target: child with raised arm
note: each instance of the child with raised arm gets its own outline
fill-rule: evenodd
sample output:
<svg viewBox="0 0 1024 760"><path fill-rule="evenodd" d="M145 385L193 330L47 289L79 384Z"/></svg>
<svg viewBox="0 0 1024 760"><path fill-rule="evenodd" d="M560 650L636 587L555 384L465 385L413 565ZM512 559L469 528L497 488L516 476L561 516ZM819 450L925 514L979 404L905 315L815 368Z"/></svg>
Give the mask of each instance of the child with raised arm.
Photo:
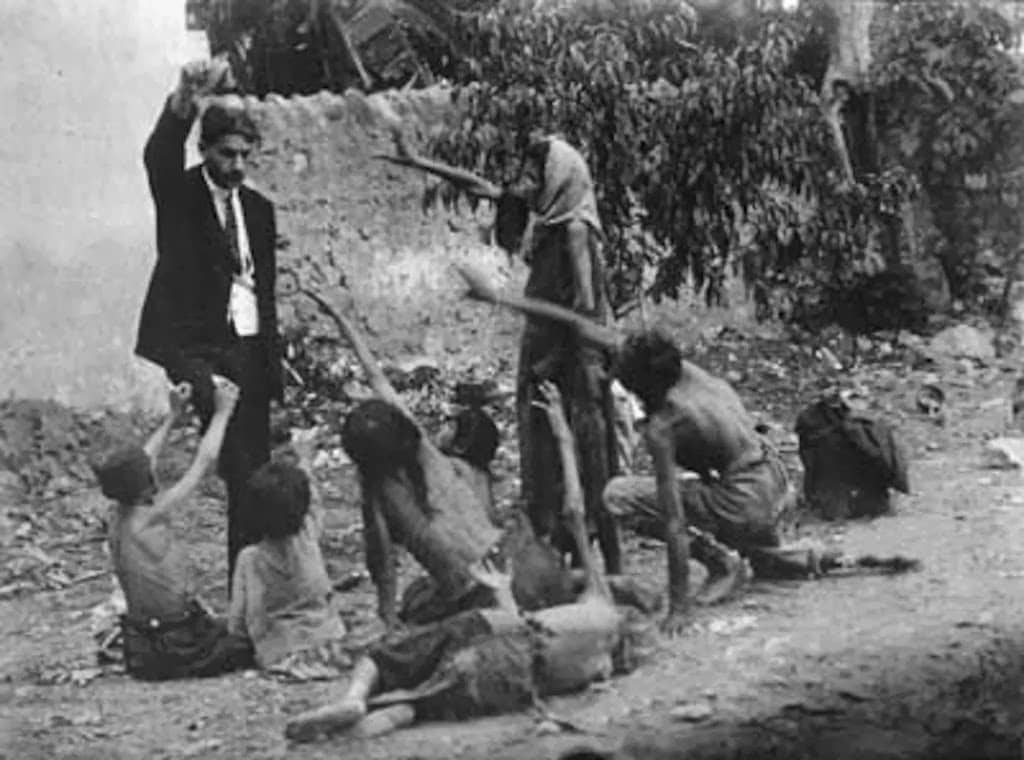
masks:
<svg viewBox="0 0 1024 760"><path fill-rule="evenodd" d="M190 572L184 547L174 534L171 523L172 514L190 497L219 454L226 427L238 397L237 386L223 378L214 377L214 413L190 467L178 482L166 490L159 491L152 470L172 426L182 414L191 394L191 387L183 383L170 391L170 414L143 447L135 444L120 445L92 466L104 495L118 503L110 528L110 552L115 572L126 598L127 612L121 619L125 665L129 675L146 680L212 676L252 665L252 649L247 639L230 635L224 622L213 618L195 597L195 578Z"/></svg>
<svg viewBox="0 0 1024 760"><path fill-rule="evenodd" d="M295 680L336 677L341 669L349 664L341 645L346 629L338 613L319 544L323 528L321 507L315 486L308 475L312 470L315 430L293 433L292 447L298 456L298 465L284 462L269 462L258 469L249 479L249 494L255 529L260 537L257 543L245 547L239 555L233 578L229 631L252 639L257 664L262 668Z"/></svg>
<svg viewBox="0 0 1024 760"><path fill-rule="evenodd" d="M556 385L545 382L537 391L542 400L535 402L548 417L564 468L564 513L582 560L585 578L583 591L574 602L522 614L512 594L510 574L495 571L485 559L469 568L475 580L493 591L494 605L459 613L437 623L415 629L376 645L355 665L348 688L338 701L292 718L285 730L287 737L297 742L353 728L357 734L371 735L372 709L405 706L394 715L393 729L414 720L451 719L513 711L530 705L539 697L575 692L592 682L610 676L624 638L623 620L614 604L606 581L597 569L585 527L585 508L574 443Z"/></svg>

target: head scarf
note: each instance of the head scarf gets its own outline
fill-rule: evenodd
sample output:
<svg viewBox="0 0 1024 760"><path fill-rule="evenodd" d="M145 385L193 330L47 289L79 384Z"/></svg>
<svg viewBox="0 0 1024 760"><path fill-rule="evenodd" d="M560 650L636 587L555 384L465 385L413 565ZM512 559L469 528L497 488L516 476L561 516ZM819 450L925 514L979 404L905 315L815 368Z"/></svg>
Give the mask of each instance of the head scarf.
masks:
<svg viewBox="0 0 1024 760"><path fill-rule="evenodd" d="M543 139L549 144L543 172L543 183L538 196L535 210L537 215L536 225L552 226L575 220L586 222L598 235L602 233L591 174L584 158L577 150L559 137L550 136Z"/></svg>

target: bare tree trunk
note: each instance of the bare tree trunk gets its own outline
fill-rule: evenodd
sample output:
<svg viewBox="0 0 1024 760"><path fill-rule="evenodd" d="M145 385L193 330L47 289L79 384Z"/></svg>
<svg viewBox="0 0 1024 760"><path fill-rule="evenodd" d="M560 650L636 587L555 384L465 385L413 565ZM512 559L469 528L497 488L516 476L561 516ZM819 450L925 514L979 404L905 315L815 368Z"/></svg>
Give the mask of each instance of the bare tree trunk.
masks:
<svg viewBox="0 0 1024 760"><path fill-rule="evenodd" d="M836 19L835 31L832 37L829 61L822 87L821 98L823 115L833 135L844 179L851 184L856 179L854 156L861 159L858 163L873 164L874 146L870 144L873 133L870 123L872 109L867 78L871 61L870 26L876 5L875 0L826 0L827 6Z"/></svg>
<svg viewBox="0 0 1024 760"><path fill-rule="evenodd" d="M358 74L363 90L368 92L372 89L373 83L372 79L365 68L357 51L348 33L347 26L339 11L336 7L330 7L328 13L340 38L344 52L350 63Z"/></svg>

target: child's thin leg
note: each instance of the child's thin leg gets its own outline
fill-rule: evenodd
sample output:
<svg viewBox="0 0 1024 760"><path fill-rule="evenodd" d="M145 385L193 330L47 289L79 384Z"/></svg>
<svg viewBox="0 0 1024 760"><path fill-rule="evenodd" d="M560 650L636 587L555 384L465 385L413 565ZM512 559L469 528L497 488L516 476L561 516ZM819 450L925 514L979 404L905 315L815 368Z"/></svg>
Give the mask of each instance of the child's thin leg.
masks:
<svg viewBox="0 0 1024 760"><path fill-rule="evenodd" d="M370 658L364 657L358 660L353 670L349 684L343 697L338 701L296 716L288 722L285 730L286 738L299 742L311 741L321 734L326 735L344 730L359 722L367 713L367 699L377 686L379 675L377 667Z"/></svg>

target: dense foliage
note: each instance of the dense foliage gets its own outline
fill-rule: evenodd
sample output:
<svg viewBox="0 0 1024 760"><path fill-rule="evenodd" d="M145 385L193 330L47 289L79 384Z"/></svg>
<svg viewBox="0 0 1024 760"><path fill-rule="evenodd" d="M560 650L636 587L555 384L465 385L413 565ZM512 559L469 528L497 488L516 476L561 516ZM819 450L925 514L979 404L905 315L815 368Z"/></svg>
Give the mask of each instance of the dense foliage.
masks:
<svg viewBox="0 0 1024 760"><path fill-rule="evenodd" d="M875 65L868 82L870 161L855 161L856 182L846 181L822 115L819 93L837 23L823 0L804 0L796 14L758 13L747 2L745 15L716 17L675 0L569 2L530 0L478 3L456 0L207 0L202 4L214 49L230 50L249 90L291 93L360 85L353 49L375 88L443 77L454 81L468 109L463 123L431 146L434 155L507 183L515 180L524 146L533 132L560 133L585 152L596 180L615 306L627 310L641 291L653 297L674 296L689 282L717 300L728 272L740 272L758 299L762 314L813 322L835 320L837 296L873 282L881 269L899 260L914 230L904 230L906 202L931 210L935 229L918 246L939 257L956 296L987 298L986 277L1008 274L1019 249L1018 192L1021 172L1020 71L1006 50L1011 31L1000 16L947 3L891 3L872 33ZM351 44L345 51L339 30L345 30Z"/></svg>
<svg viewBox="0 0 1024 760"><path fill-rule="evenodd" d="M923 243L941 256L951 283L967 288L981 251L1005 265L1020 239L1010 172L1020 161L1020 113L1009 94L1020 86L1019 70L1005 48L1010 30L999 15L940 4L895 4L885 15L871 78L870 135L882 144L870 147L879 157L850 184L841 175L833 141L822 119L819 91L834 23L819 3L805 2L797 14L759 14L733 35L694 33L691 16L664 6L635 11L627 4L615 15L598 19L562 14L518 14L506 9L470 19L464 38L469 60L458 79L469 107L468 118L434 147L439 156L508 182L514 178L521 150L532 132L560 133L586 152L598 188L600 212L609 232L608 254L615 302L621 307L635 297L645 266L656 272L646 292L653 297L672 296L689 280L715 301L729 269L740 271L757 296L763 313L811 321L835 319L838 296L868 283L905 252L904 207L922 188L934 211L939 237Z"/></svg>
<svg viewBox="0 0 1024 760"><path fill-rule="evenodd" d="M196 25L206 28L213 52L229 54L236 76L247 90L262 95L272 92L285 94L317 92L322 89L341 91L351 86L370 89L404 86L411 82L428 83L435 72L444 68L456 56L450 35L457 14L466 6L488 5L461 0L258 0L191 0ZM366 71L367 79L363 80L360 67Z"/></svg>
<svg viewBox="0 0 1024 760"><path fill-rule="evenodd" d="M794 53L809 29L804 16L764 16L752 35L723 46L694 36L689 17L663 8L641 14L627 10L601 21L556 14L516 15L504 10L475 18L466 38L473 63L463 74L469 117L435 146L438 154L455 163L476 167L491 177L512 181L522 149L532 131L561 134L585 151L597 184L599 208L609 234L608 257L613 279L613 300L621 307L636 295L644 267L655 267L650 296L674 296L689 278L714 301L730 269L738 270L764 296L774 281L800 263L814 262L805 272L839 274L858 267L876 217L890 212L886 196L910 187L902 176L871 177L864 186L843 188L811 78L794 71Z"/></svg>
<svg viewBox="0 0 1024 760"><path fill-rule="evenodd" d="M1013 32L1004 18L993 12L932 4L905 3L898 6L890 34L881 40L873 80L879 110L878 121L880 136L892 162L904 165L919 178L940 235L934 242L955 295L966 298L989 295L984 287L984 277L992 273L1007 274L1021 239L1019 194L1024 160L1024 111L1014 95L1021 87L1020 67L1007 52Z"/></svg>

